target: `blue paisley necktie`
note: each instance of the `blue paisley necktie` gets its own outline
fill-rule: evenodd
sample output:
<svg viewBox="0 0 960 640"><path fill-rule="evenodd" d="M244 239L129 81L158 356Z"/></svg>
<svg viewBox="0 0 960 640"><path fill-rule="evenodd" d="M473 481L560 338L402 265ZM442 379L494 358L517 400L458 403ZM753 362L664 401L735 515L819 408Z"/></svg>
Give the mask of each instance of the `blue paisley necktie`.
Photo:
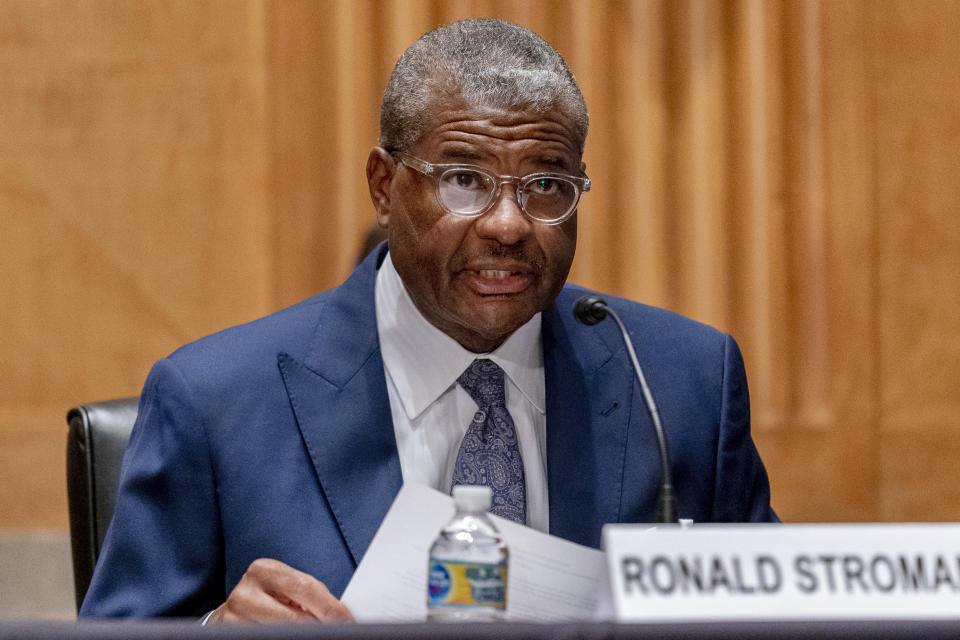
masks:
<svg viewBox="0 0 960 640"><path fill-rule="evenodd" d="M497 364L487 359L475 359L457 381L479 406L463 438L456 460L453 475L453 485L484 485L492 488L492 513L526 525L526 508L524 470L514 423L505 405L504 372Z"/></svg>

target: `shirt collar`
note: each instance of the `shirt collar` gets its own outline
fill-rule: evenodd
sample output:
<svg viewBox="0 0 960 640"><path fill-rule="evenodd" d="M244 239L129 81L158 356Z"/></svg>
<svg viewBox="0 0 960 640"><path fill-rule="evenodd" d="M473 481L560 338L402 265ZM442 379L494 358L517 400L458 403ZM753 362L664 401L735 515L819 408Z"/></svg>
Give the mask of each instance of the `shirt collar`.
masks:
<svg viewBox="0 0 960 640"><path fill-rule="evenodd" d="M377 324L384 366L393 383L408 419L412 421L455 384L457 379L475 358L489 358L502 367L510 380L539 412L545 413L545 396L541 342L541 313L537 314L510 336L500 347L488 354L476 354L465 349L453 339L426 320L415 306L405 288L388 252L378 272L375 289Z"/></svg>

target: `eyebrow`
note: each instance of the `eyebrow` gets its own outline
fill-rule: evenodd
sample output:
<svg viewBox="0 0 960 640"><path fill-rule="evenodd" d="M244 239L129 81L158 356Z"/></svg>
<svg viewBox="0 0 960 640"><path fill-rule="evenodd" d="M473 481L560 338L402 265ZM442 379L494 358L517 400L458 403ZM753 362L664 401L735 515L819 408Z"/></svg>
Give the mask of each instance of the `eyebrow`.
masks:
<svg viewBox="0 0 960 640"><path fill-rule="evenodd" d="M485 155L472 149L462 148L450 148L448 147L440 152L439 163L456 163L461 162L482 165ZM566 173L576 173L575 169L568 166L564 159L559 156L553 155L545 155L536 158L536 164L545 166L549 172Z"/></svg>
<svg viewBox="0 0 960 640"><path fill-rule="evenodd" d="M451 148L449 147L440 152L441 160L454 161L481 162L484 156L478 152L471 149L461 148Z"/></svg>
<svg viewBox="0 0 960 640"><path fill-rule="evenodd" d="M565 172L572 171L572 169L566 164L562 158L555 156L544 156L537 159L538 163L554 167Z"/></svg>

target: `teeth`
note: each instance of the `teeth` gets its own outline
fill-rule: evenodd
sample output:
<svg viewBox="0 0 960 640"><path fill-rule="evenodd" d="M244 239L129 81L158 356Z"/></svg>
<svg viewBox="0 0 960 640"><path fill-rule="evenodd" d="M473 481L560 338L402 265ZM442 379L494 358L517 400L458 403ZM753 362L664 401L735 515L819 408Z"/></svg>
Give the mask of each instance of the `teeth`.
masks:
<svg viewBox="0 0 960 640"><path fill-rule="evenodd" d="M502 270L480 270L480 275L485 278L498 279L503 279L509 276L511 272Z"/></svg>

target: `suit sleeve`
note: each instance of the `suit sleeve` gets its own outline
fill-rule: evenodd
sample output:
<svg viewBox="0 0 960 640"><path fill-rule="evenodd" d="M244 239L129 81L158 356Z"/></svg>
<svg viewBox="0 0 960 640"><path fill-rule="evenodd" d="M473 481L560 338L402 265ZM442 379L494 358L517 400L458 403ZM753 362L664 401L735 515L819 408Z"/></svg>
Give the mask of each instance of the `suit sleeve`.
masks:
<svg viewBox="0 0 960 640"><path fill-rule="evenodd" d="M745 369L740 351L734 339L727 334L724 347L724 362L721 399L713 517L714 522L780 522L770 505L770 489L766 471L754 444L750 431L750 404Z"/></svg>
<svg viewBox="0 0 960 640"><path fill-rule="evenodd" d="M184 377L171 360L161 360L152 368L141 397L138 416L124 458L116 508L80 616L96 618L135 617L201 616L223 601L223 556L216 486L205 428Z"/></svg>

